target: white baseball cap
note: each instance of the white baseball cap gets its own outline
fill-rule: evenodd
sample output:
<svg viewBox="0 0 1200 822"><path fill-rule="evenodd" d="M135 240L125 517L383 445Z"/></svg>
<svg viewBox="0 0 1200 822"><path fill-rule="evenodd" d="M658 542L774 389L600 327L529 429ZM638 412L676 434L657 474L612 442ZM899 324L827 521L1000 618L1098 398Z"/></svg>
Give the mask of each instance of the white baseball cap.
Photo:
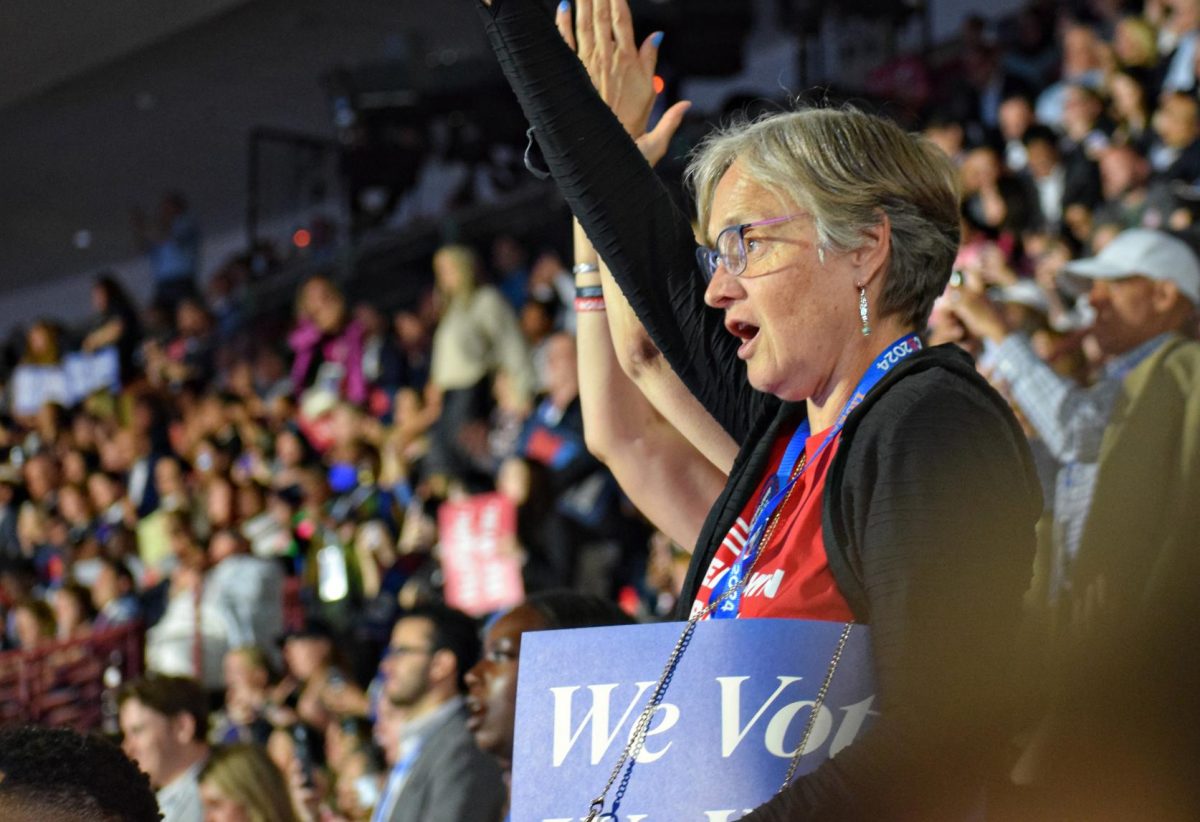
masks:
<svg viewBox="0 0 1200 822"><path fill-rule="evenodd" d="M1000 303L1021 305L1048 316L1051 312L1051 307L1048 299L1039 286L1031 280L1019 280L1006 286L993 289L988 293L995 301Z"/></svg>
<svg viewBox="0 0 1200 822"><path fill-rule="evenodd" d="M1174 282L1181 293L1195 305L1200 305L1200 260L1186 243L1165 232L1139 228L1122 231L1094 257L1072 261L1063 268L1066 273L1091 279L1115 279L1139 275L1155 280Z"/></svg>

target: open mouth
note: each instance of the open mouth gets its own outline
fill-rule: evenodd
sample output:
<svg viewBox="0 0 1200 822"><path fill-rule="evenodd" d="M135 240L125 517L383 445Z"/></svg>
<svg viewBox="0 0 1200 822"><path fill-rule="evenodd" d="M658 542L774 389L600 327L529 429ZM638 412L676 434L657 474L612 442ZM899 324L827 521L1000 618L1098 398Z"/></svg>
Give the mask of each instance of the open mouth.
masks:
<svg viewBox="0 0 1200 822"><path fill-rule="evenodd" d="M473 732L481 725L486 714L486 709L482 702L477 699L468 696L465 701L468 714L466 725L468 731Z"/></svg>
<svg viewBox="0 0 1200 822"><path fill-rule="evenodd" d="M759 332L759 327L748 323L738 322L734 321L727 324L728 330L735 336L744 341L748 341L754 338Z"/></svg>
<svg viewBox="0 0 1200 822"><path fill-rule="evenodd" d="M737 321L727 321L726 326L727 330L741 341L741 345L738 350L739 357L746 357L754 340L755 340L760 330L759 326L748 323Z"/></svg>

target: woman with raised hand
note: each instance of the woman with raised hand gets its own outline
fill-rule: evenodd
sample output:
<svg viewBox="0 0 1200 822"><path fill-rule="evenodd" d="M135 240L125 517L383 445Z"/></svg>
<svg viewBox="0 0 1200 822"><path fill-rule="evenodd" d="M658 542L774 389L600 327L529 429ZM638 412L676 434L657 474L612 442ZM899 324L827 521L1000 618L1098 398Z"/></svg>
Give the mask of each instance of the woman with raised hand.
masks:
<svg viewBox="0 0 1200 822"><path fill-rule="evenodd" d="M691 228L535 0L480 2L489 37L530 121L546 162L621 290L674 373L741 448L727 484L700 532L682 599L697 614L852 621L869 624L880 717L859 739L745 819L959 819L979 809L985 782L997 769L1009 733L1003 683L1012 655L1023 590L1028 585L1040 492L1023 437L1006 403L978 376L970 359L951 346L926 348L919 341L933 302L947 284L958 241L958 200L952 166L932 145L877 117L854 110L804 110L727 128L707 139L690 166L705 245L697 251ZM583 1L575 7L580 53L599 48L607 61L636 50L625 0Z"/></svg>

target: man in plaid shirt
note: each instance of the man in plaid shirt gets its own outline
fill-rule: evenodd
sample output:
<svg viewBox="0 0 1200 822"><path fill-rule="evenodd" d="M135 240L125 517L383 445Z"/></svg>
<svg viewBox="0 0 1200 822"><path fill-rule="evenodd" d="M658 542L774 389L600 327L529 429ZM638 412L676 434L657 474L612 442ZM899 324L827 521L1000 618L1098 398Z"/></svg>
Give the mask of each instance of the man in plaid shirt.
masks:
<svg viewBox="0 0 1200 822"><path fill-rule="evenodd" d="M1131 229L1116 237L1098 256L1069 263L1066 272L1090 281L1089 301L1096 315L1091 331L1107 360L1096 383L1086 388L1054 371L1034 350L1025 336L1009 333L997 309L983 296L962 290L952 296L951 308L969 332L982 339L996 379L1006 384L1009 396L1059 464L1054 493L1054 557L1050 571L1051 596L1070 590L1071 572L1091 505L1105 432L1127 375L1188 324L1200 299L1200 264L1187 244L1161 231Z"/></svg>
<svg viewBox="0 0 1200 822"><path fill-rule="evenodd" d="M1055 504L1054 603L1046 653L1050 668L1031 693L1030 707L1045 714L1019 766L1018 812L1007 819L1188 820L1200 818L1200 782L1195 751L1200 750L1200 665L1190 637L1200 621L1200 505L1200 344L1186 334L1200 300L1200 264L1187 245L1162 232L1134 229L1117 236L1097 257L1067 265L1067 272L1090 279L1089 301L1096 314L1091 332L1108 359L1101 377L1088 389L1056 375L1020 337L1007 335L993 307L980 295L961 293L951 304L969 331L984 339L997 376L1007 382L1014 402L1060 462Z"/></svg>

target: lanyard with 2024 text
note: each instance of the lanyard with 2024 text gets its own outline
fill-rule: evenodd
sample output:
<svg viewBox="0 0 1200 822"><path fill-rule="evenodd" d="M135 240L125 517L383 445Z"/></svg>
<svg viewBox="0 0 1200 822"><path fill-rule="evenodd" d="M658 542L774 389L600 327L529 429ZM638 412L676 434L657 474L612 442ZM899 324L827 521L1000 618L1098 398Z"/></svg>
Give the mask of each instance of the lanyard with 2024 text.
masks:
<svg viewBox="0 0 1200 822"><path fill-rule="evenodd" d="M793 435L776 472L769 480L761 495L746 544L734 567L713 591L708 604L690 618L675 645L645 707L639 715L629 739L600 794L591 802L586 822L613 815L604 811L608 794L628 762L631 767L645 741L651 720L665 694L671 679L699 621L711 613L714 618L730 618L738 615L740 598L766 535L770 532L768 524L807 465L803 462L792 476L810 433L809 422L804 420ZM848 416L863 400L872 388L901 360L922 349L922 344L916 334L907 334L888 346L875 360L863 376L834 424L814 454L813 462L841 430ZM819 712L848 639L852 623L847 623L844 627L811 710L809 718L780 789L790 784L809 739L814 721ZM631 775L628 769L614 800L614 811ZM730 600L734 603L732 611L718 614Z"/></svg>
<svg viewBox="0 0 1200 822"><path fill-rule="evenodd" d="M804 453L805 444L811 433L809 421L804 419L792 436L776 471L767 481L754 514L744 548L728 571L712 589L710 604L720 601L720 605L713 610L711 619L736 618L740 611L741 596L749 570L765 547L763 543L768 524L795 483L841 431L849 414L860 404L867 394L901 359L921 349L920 339L914 334L907 334L887 347L865 372L834 424L816 450L811 460L807 460L796 470L797 462Z"/></svg>

